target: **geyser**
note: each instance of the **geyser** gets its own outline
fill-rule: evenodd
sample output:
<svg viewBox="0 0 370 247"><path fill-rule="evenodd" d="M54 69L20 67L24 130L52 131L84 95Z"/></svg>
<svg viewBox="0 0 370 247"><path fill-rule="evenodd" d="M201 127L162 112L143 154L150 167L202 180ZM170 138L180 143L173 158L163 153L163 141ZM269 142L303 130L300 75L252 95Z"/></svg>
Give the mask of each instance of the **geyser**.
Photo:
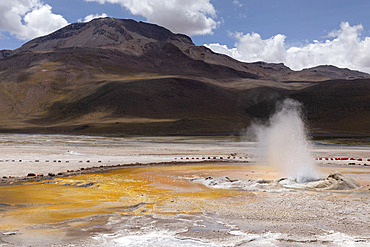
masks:
<svg viewBox="0 0 370 247"><path fill-rule="evenodd" d="M307 136L304 122L301 116L302 108L300 103L291 99L287 99L278 105L276 113L271 117L266 125L253 125L252 129L257 139L259 153L265 161L278 169L286 176L290 179L296 180L296 182L301 183L317 180L318 176L315 167L314 159L311 155L311 146L307 138Z"/></svg>

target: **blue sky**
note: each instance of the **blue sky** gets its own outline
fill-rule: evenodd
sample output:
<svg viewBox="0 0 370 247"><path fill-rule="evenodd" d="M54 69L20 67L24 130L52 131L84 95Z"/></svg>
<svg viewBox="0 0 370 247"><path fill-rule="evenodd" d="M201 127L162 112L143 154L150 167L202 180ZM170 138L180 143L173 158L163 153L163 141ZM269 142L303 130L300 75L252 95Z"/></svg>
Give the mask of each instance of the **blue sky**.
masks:
<svg viewBox="0 0 370 247"><path fill-rule="evenodd" d="M286 35L289 42L295 44L304 43L308 41L325 39L329 32L339 28L341 21L347 21L352 25L356 25L361 24L368 28L367 35L370 36L370 17L369 13L370 7L370 1L326 0L311 0L307 1L301 0L262 0L240 1L244 6L240 7L230 4L231 0L226 1L215 1L214 4L219 13L220 17L225 20L220 27L215 33L214 37L206 37L205 43L214 42L227 43L226 31L247 33L254 32L258 33L265 39L277 34L282 34Z"/></svg>
<svg viewBox="0 0 370 247"><path fill-rule="evenodd" d="M86 17L92 14L96 16L108 16L118 18L128 18L155 23L167 27L172 31L184 33L190 36L196 45L205 45L217 52L223 53L242 61L251 62L257 61L276 62L282 62L296 70L323 64L332 64L337 66L370 72L370 20L368 12L370 8L370 0L312 0L308 1L300 0L146 0L137 1L129 0L13 0L0 3L0 49L16 49L28 40L35 37L49 33L69 23L84 21Z"/></svg>

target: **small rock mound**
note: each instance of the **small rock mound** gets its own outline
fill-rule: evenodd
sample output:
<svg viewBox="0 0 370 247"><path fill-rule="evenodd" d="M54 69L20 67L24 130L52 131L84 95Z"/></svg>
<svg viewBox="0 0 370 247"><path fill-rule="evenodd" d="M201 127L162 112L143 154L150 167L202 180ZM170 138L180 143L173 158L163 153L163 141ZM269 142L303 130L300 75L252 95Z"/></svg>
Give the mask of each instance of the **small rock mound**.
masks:
<svg viewBox="0 0 370 247"><path fill-rule="evenodd" d="M276 181L270 180L261 179L253 180L252 179L246 180L234 180L227 177L208 177L204 178L200 177L200 178L189 179L192 182L200 183L209 187L215 188L228 189L240 190L249 191L263 191L278 192L285 188Z"/></svg>
<svg viewBox="0 0 370 247"><path fill-rule="evenodd" d="M324 180L318 181L317 184L312 187L312 188L316 189L329 190L353 190L357 189L361 187L361 185L353 179L344 177L341 173L337 172L336 172L329 174L327 178Z"/></svg>

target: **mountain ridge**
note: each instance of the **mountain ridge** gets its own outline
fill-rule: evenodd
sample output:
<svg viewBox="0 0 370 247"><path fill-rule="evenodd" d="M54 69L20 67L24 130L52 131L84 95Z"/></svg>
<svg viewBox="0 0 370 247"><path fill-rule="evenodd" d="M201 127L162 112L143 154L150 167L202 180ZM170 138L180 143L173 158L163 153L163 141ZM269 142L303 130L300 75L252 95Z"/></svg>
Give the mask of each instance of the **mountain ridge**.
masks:
<svg viewBox="0 0 370 247"><path fill-rule="evenodd" d="M330 77L331 73L326 73L321 69L319 73L315 73L315 69L305 69L301 71L294 71L280 63L275 64L271 63L258 62L252 63L243 63L233 59L225 55L217 54L203 46L195 46L190 37L182 34L174 34L167 29L154 24L139 22L129 19L116 19L108 17L95 19L87 23L73 23L48 35L36 38L26 43L14 51L4 50L0 52L0 59L24 52L37 51L47 51L64 48L99 48L116 49L126 54L138 56L145 54L146 46L154 40L161 42L168 42L175 45L185 54L193 59L206 61L207 63L224 66L261 77L265 77L269 79L293 81L308 80L316 80L339 79L339 76ZM370 78L370 74L354 71L347 71L349 79ZM273 69L275 73L280 72L278 77L270 75Z"/></svg>
<svg viewBox="0 0 370 247"><path fill-rule="evenodd" d="M370 95L366 94L370 87L370 74L327 66L320 66L300 71L294 71L284 65L260 62L252 63L243 63L222 54L218 54L203 46L196 46L187 35L175 34L160 26L148 23L110 18L99 18L87 23L75 23L50 34L32 40L13 51L6 50L0 51L0 131L11 132L51 132L115 134L145 134L234 133L248 127L251 121L267 119L272 112L277 101L290 97L301 101L305 106L310 129L317 132L328 132L369 133L370 116L368 109L370 105ZM342 113L352 117L340 117ZM362 89L357 91L355 85Z"/></svg>

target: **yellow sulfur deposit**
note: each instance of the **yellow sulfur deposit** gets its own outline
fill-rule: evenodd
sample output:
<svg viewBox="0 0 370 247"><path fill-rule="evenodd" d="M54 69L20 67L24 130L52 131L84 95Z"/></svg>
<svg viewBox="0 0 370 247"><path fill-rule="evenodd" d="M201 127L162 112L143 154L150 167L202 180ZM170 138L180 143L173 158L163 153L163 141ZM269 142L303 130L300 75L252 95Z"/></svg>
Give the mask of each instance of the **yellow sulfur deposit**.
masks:
<svg viewBox="0 0 370 247"><path fill-rule="evenodd" d="M253 198L253 194L247 192L217 189L212 189L199 184L192 183L188 180L195 176L207 176L213 174L241 173L242 171L251 167L239 165L205 165L189 166L182 165L178 166L158 166L135 168L128 168L111 171L107 173L82 175L60 179L48 180L36 183L30 183L22 185L0 187L0 230L5 231L16 229L26 229L36 224L55 224L89 216L113 213L131 215L150 213L159 213L164 214L198 212L211 208L217 207L220 202L219 198L247 195Z"/></svg>

